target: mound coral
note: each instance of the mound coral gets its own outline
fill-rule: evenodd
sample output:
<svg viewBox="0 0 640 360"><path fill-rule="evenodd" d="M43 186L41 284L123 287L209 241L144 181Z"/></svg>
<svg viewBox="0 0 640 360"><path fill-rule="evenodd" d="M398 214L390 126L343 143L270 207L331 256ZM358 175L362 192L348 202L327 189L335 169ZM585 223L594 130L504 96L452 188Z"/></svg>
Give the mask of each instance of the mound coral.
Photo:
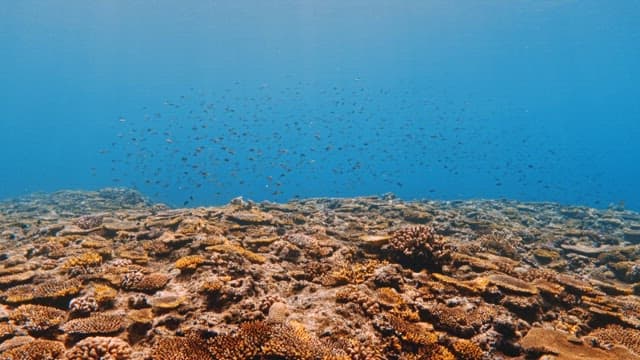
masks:
<svg viewBox="0 0 640 360"><path fill-rule="evenodd" d="M129 344L121 339L110 337L88 337L90 338L83 339L65 353L65 360L129 360L131 357L132 350Z"/></svg>

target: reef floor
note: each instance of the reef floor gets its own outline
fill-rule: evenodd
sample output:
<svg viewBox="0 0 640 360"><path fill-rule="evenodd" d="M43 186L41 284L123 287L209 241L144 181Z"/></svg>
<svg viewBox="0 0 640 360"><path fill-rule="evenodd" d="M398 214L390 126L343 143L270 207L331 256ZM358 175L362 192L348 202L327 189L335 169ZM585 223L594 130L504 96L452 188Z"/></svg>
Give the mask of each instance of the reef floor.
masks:
<svg viewBox="0 0 640 360"><path fill-rule="evenodd" d="M151 203L134 190L106 189L94 192L65 191L52 194L38 194L0 204L0 359L103 359L107 360L299 359L640 359L640 214L617 207L604 210L550 203L525 203L510 201L402 201L390 195L378 197L306 199L287 203L253 203L238 198L221 207L174 209Z"/></svg>

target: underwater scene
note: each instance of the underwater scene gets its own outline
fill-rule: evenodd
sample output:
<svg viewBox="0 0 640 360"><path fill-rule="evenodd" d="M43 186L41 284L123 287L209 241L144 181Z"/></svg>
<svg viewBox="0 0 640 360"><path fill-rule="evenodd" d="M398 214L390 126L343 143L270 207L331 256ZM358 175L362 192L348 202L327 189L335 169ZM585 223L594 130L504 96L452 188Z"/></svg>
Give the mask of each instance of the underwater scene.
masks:
<svg viewBox="0 0 640 360"><path fill-rule="evenodd" d="M49 1L5 1L0 8L0 346L0 360L346 360L637 359L640 354L640 1L579 0L335 0Z"/></svg>

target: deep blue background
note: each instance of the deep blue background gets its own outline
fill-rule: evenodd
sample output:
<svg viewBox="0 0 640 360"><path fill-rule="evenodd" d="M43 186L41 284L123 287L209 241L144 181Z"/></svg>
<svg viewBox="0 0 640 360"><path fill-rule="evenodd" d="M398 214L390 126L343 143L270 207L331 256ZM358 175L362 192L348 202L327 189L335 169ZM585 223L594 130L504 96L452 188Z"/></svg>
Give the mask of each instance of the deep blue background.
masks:
<svg viewBox="0 0 640 360"><path fill-rule="evenodd" d="M239 194L255 199L285 200L293 196L345 196L393 192L404 198L510 198L603 206L624 201L627 207L640 209L640 192L636 184L640 174L640 91L640 1L579 1L431 1L129 1L19 1L5 2L0 9L0 199L30 192L75 188L89 189L113 185L137 187L158 199L176 205L221 203ZM232 155L210 140L224 134L223 146L234 146ZM216 114L202 115L205 104L214 104ZM261 150L262 157L249 161L250 148ZM206 145L200 156L192 153L196 143ZM286 170L274 195L275 180ZM190 129L206 121L207 128Z"/></svg>

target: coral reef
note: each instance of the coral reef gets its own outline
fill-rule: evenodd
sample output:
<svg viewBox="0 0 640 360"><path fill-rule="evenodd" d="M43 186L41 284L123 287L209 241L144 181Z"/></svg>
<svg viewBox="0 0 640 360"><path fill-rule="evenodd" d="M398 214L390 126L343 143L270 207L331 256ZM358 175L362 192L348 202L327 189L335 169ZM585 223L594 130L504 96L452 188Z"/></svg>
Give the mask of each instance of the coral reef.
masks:
<svg viewBox="0 0 640 360"><path fill-rule="evenodd" d="M640 214L620 209L599 210L545 203L533 204L505 201L407 202L387 197L340 199L302 199L283 204L235 201L222 207L182 209L150 204L133 191L111 189L97 192L66 192L49 195L35 195L0 205L0 359L92 359L119 360L308 359L339 360L415 359L466 360L542 358L571 359L640 359L640 271L640 246L633 234L640 229ZM88 201L92 209L75 201Z"/></svg>

